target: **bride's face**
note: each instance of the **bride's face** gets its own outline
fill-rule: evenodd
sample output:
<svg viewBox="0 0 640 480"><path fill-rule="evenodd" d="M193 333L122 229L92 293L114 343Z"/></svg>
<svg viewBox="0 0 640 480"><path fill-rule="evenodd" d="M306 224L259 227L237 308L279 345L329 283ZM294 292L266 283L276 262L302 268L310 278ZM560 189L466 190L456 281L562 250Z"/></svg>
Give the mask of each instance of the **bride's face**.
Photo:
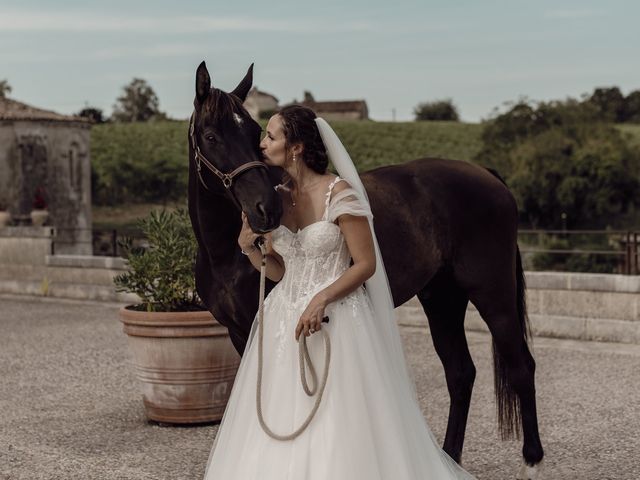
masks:
<svg viewBox="0 0 640 480"><path fill-rule="evenodd" d="M265 135L260 144L261 149L267 165L274 166L285 167L290 161L290 152L287 151L286 145L286 141L282 125L281 117L277 114L271 117L267 125Z"/></svg>

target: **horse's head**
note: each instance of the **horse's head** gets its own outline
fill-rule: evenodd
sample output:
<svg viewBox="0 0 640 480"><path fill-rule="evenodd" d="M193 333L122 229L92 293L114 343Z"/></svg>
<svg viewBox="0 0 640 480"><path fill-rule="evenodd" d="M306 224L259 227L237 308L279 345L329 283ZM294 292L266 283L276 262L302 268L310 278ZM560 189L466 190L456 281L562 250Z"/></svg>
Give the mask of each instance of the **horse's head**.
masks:
<svg viewBox="0 0 640 480"><path fill-rule="evenodd" d="M274 229L279 225L282 209L281 201L270 180L269 167L265 164L259 147L261 128L257 122L253 120L242 105L252 85L252 64L245 77L230 94L212 87L210 76L203 61L196 71L196 92L190 130L190 161L195 163L195 167L198 173L198 188L203 188L214 194L227 195L238 208L237 215L240 222L240 208L244 211L253 230L260 233L265 233Z"/></svg>

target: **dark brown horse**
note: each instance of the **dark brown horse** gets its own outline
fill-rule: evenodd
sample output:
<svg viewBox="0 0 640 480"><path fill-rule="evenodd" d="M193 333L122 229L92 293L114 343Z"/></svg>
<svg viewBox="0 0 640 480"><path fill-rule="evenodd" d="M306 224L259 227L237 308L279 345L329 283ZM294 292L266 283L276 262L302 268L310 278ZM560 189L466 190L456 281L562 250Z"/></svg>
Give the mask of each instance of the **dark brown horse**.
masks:
<svg viewBox="0 0 640 480"><path fill-rule="evenodd" d="M396 307L417 295L427 315L435 348L443 364L451 401L444 450L458 462L461 456L472 390L476 372L468 347L463 326L468 302L474 303L493 336L496 394L502 436L523 432L526 478L533 478L535 467L544 457L538 431L534 380L535 362L528 348L524 277L517 241L517 207L513 196L497 174L467 162L426 158L399 165L382 167L363 173L361 177L368 194L375 220L375 227ZM196 159L196 150L215 169L228 173L245 164L262 160L259 150L260 127L241 106L252 84L252 68L231 95L212 87L204 61L197 69L192 133L190 140L189 211L199 247L196 269L197 292L216 318L228 328L235 347L242 354L257 310L259 275L236 244L241 225L240 207L246 212L252 229L257 232L268 232L278 227L282 209L280 199L273 187L279 180L282 172L257 166L239 173L227 189L219 177ZM275 285L268 281L268 291Z"/></svg>

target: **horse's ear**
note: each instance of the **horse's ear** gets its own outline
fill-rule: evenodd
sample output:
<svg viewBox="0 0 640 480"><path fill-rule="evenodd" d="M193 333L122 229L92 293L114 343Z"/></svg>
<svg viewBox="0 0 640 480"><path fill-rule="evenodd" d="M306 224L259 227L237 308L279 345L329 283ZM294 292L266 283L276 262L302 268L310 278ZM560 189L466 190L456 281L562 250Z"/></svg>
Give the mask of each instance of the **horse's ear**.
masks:
<svg viewBox="0 0 640 480"><path fill-rule="evenodd" d="M206 65L204 61L202 61L197 70L196 75L196 100L201 106L209 94L211 87L211 80Z"/></svg>
<svg viewBox="0 0 640 480"><path fill-rule="evenodd" d="M248 70L246 75L236 88L231 93L237 96L240 100L244 102L250 89L251 89L253 81L253 68L254 64L252 63Z"/></svg>

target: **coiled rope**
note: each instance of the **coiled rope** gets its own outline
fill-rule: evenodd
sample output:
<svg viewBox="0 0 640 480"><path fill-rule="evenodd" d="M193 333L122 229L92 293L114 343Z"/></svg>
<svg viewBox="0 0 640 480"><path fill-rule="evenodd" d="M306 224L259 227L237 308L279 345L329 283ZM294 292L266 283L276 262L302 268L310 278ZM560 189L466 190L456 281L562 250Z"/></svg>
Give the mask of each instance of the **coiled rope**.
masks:
<svg viewBox="0 0 640 480"><path fill-rule="evenodd" d="M258 242L262 255L260 274L258 325L259 330L258 349L258 370L256 396L256 404L259 423L266 434L277 440L284 441L292 440L299 436L308 426L318 410L327 381L331 354L331 346L329 336L325 329L321 329L324 339L325 349L325 366L321 382L318 387L317 375L309 354L306 342L306 336L301 334L298 341L299 347L299 361L302 387L308 396L313 396L317 393L316 399L313 408L301 426L289 434L279 434L274 432L266 423L263 415L261 394L262 390L263 355L264 301L267 255L263 240ZM306 376L306 365L307 363L314 388L309 388Z"/></svg>

